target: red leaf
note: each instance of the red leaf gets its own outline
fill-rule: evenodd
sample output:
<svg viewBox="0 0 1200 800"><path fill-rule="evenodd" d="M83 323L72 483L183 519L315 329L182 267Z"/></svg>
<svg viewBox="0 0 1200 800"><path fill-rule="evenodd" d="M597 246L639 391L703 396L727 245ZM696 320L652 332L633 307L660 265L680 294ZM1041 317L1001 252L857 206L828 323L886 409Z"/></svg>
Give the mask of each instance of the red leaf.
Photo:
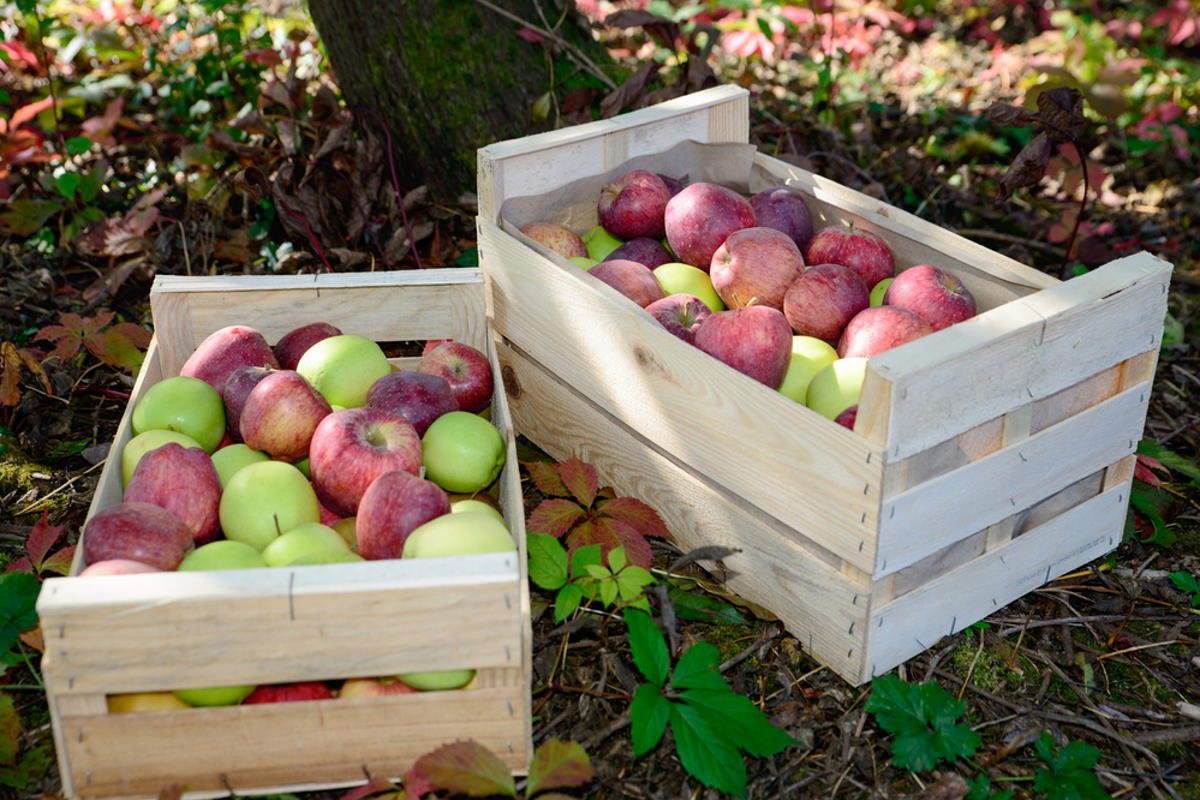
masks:
<svg viewBox="0 0 1200 800"><path fill-rule="evenodd" d="M76 332L67 327L60 325L50 325L40 329L34 337L34 341L46 341L56 343L48 357L57 357L61 361L66 361L74 357L79 351L82 344L82 339Z"/></svg>
<svg viewBox="0 0 1200 800"><path fill-rule="evenodd" d="M54 105L54 96L49 96L40 100L26 105L16 110L8 121L7 128L0 128L0 132L11 131L26 123L31 121L44 111Z"/></svg>
<svg viewBox="0 0 1200 800"><path fill-rule="evenodd" d="M568 497L569 493L559 473L558 465L550 462L538 461L520 462L525 467L538 490L547 495L557 497Z"/></svg>
<svg viewBox="0 0 1200 800"><path fill-rule="evenodd" d="M598 480L595 468L591 465L577 458L573 458L559 464L559 473L566 487L575 498L585 507L590 507L595 500L598 487Z"/></svg>
<svg viewBox="0 0 1200 800"><path fill-rule="evenodd" d="M542 34L528 27L521 27L516 31L516 35L523 40L533 44L541 44L544 40Z"/></svg>
<svg viewBox="0 0 1200 800"><path fill-rule="evenodd" d="M473 739L447 744L417 759L409 773L409 779L424 779L437 789L479 797L498 795L516 797L515 785L509 768L492 752Z"/></svg>
<svg viewBox="0 0 1200 800"><path fill-rule="evenodd" d="M1161 471L1166 471L1165 467L1157 460L1144 455L1138 455L1135 463L1134 478L1140 480L1156 489L1161 487L1161 482L1159 477L1153 470L1157 469Z"/></svg>
<svg viewBox="0 0 1200 800"><path fill-rule="evenodd" d="M398 787L390 781L381 777L374 777L365 785L355 788L338 798L338 800L359 800L389 791L394 791Z"/></svg>
<svg viewBox="0 0 1200 800"><path fill-rule="evenodd" d="M103 114L89 118L81 124L81 131L95 142L102 145L111 146L115 144L115 139L111 136L112 131L120 119L123 108L124 98L119 96L109 102Z"/></svg>
<svg viewBox="0 0 1200 800"><path fill-rule="evenodd" d="M536 749L529 772L526 794L531 797L541 791L548 789L578 787L590 781L594 775L588 756L581 745L575 742L563 742L556 738L551 738Z"/></svg>
<svg viewBox="0 0 1200 800"><path fill-rule="evenodd" d="M122 323L105 331L100 335L88 337L85 343L89 351L99 360L106 365L126 370L135 375L144 360L144 352L149 342L149 333L133 323Z"/></svg>
<svg viewBox="0 0 1200 800"><path fill-rule="evenodd" d="M59 575L67 575L70 571L73 562L76 549L76 545L71 545L57 551L51 555L42 563L39 571L43 573L47 572Z"/></svg>
<svg viewBox="0 0 1200 800"><path fill-rule="evenodd" d="M26 549L31 561L40 571L46 555L50 549L61 537L66 527L65 524L56 526L49 524L47 511L43 511L41 517L33 527L27 540Z"/></svg>
<svg viewBox="0 0 1200 800"><path fill-rule="evenodd" d="M624 548L628 562L647 569L652 566L652 552L649 544L639 531L622 521L609 517L600 517L574 528L568 538L569 551L590 544L600 544L604 558L614 548L620 546Z"/></svg>
<svg viewBox="0 0 1200 800"><path fill-rule="evenodd" d="M673 538L657 511L636 498L628 497L619 497L602 501L597 509L605 516L617 519L631 526L644 536L655 536L666 539Z"/></svg>
<svg viewBox="0 0 1200 800"><path fill-rule="evenodd" d="M17 572L22 572L30 574L34 574L33 566L27 556L22 556L14 561L10 562L5 571L6 573Z"/></svg>
<svg viewBox="0 0 1200 800"><path fill-rule="evenodd" d="M279 65L283 63L283 59L281 55L278 51L271 48L264 48L247 52L244 56L247 61L270 67Z"/></svg>
<svg viewBox="0 0 1200 800"><path fill-rule="evenodd" d="M542 501L533 511L527 521L527 529L535 533L541 533L560 538L572 528L578 520L584 516L585 512L580 506L570 500L559 498L553 498Z"/></svg>
<svg viewBox="0 0 1200 800"><path fill-rule="evenodd" d="M0 42L0 49L7 53L12 61L22 63L26 65L35 72L40 72L38 59L34 53L22 43L15 41Z"/></svg>

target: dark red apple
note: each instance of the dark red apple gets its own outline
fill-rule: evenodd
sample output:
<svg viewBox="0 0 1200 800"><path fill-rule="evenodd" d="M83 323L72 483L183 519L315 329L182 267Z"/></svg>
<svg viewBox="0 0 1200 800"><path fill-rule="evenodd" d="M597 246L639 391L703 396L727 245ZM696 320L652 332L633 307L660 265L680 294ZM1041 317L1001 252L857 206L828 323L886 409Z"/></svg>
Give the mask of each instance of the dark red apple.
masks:
<svg viewBox="0 0 1200 800"><path fill-rule="evenodd" d="M625 241L640 237L659 239L664 235L663 218L666 205L671 196L667 184L656 174L645 170L635 169L625 173L601 189L598 204L598 216L600 225L609 233L618 239Z"/></svg>
<svg viewBox="0 0 1200 800"><path fill-rule="evenodd" d="M760 305L782 310L785 292L804 272L804 260L799 249L788 235L773 228L754 226L732 232L714 253L709 271L714 289L729 309L751 305Z"/></svg>
<svg viewBox="0 0 1200 800"><path fill-rule="evenodd" d="M419 526L432 519L450 513L450 502L445 491L432 482L401 471L392 471L379 476L368 488L359 505L355 525L358 552L364 559L379 559L400 558L408 535Z"/></svg>
<svg viewBox="0 0 1200 800"><path fill-rule="evenodd" d="M655 301L646 307L647 311L668 331L690 344L694 344L696 332L700 326L713 312L700 298L689 294L673 294Z"/></svg>
<svg viewBox="0 0 1200 800"><path fill-rule="evenodd" d="M605 257L604 261L617 260L629 260L642 264L652 270L657 267L675 260L660 240L643 237L627 241L618 247Z"/></svg>
<svg viewBox="0 0 1200 800"><path fill-rule="evenodd" d="M893 276L895 272L894 256L890 248L882 238L867 231L856 229L852 226L831 226L823 228L814 234L805 252L806 264L834 263L849 267L857 273L869 289L884 279Z"/></svg>
<svg viewBox="0 0 1200 800"><path fill-rule="evenodd" d="M378 408L362 407L332 412L321 420L312 436L309 451L309 466L313 487L321 504L330 510L345 517L355 516L360 500L372 482L380 475L395 470L405 471L415 475L419 473L422 459L421 440L410 423L398 414Z"/></svg>
<svg viewBox="0 0 1200 800"><path fill-rule="evenodd" d="M834 421L839 424L853 431L856 421L858 408L857 403L847 408L838 414Z"/></svg>
<svg viewBox="0 0 1200 800"><path fill-rule="evenodd" d="M260 381L273 371L271 368L254 366L242 366L230 373L221 392L225 407L227 434L233 442L241 442L240 419L246 400L253 389Z"/></svg>
<svg viewBox="0 0 1200 800"><path fill-rule="evenodd" d="M182 366L179 374L201 379L213 386L218 392L222 392L228 375L239 367L248 365L252 366L278 368L279 364L271 348L261 333L253 328L241 325L233 325L218 330L207 336Z"/></svg>
<svg viewBox="0 0 1200 800"><path fill-rule="evenodd" d="M290 702L331 699L335 696L325 683L321 681L303 681L290 683L259 685L248 695L242 701L241 705L283 702Z"/></svg>
<svg viewBox="0 0 1200 800"><path fill-rule="evenodd" d="M955 275L930 265L916 265L900 272L884 292L884 304L904 308L922 317L937 331L976 315L976 304L972 294Z"/></svg>
<svg viewBox="0 0 1200 800"><path fill-rule="evenodd" d="M562 225L550 222L538 221L526 225L520 229L522 233L565 258L576 257L588 257L587 249L582 239L574 232Z"/></svg>
<svg viewBox="0 0 1200 800"><path fill-rule="evenodd" d="M325 322L314 322L292 330L279 339L272 348L280 367L289 370L294 370L304 352L315 343L329 337L341 335L342 331L332 324Z"/></svg>
<svg viewBox="0 0 1200 800"><path fill-rule="evenodd" d="M367 406L382 408L400 414L414 426L418 436L422 436L435 419L445 413L459 409L449 383L443 377L409 370L403 370L378 378L372 385L367 394Z"/></svg>
<svg viewBox="0 0 1200 800"><path fill-rule="evenodd" d="M711 265L713 254L733 231L755 226L755 214L748 201L734 190L708 182L697 182L687 186L668 201L664 217L666 238L671 249L678 260L707 271Z"/></svg>
<svg viewBox="0 0 1200 800"><path fill-rule="evenodd" d="M220 535L219 506L222 489L218 474L210 456L200 448L183 446L176 443L167 443L146 453L138 462L123 496L125 502L149 503L167 510L187 525L195 544L200 545L217 539Z"/></svg>
<svg viewBox="0 0 1200 800"><path fill-rule="evenodd" d="M776 229L788 235L803 253L814 233L812 218L802 195L797 191L789 187L777 187L759 192L752 196L749 202L756 215L757 225Z"/></svg>
<svg viewBox="0 0 1200 800"><path fill-rule="evenodd" d="M837 349L840 358L859 357L869 358L887 350L914 340L932 332L932 327L923 318L902 308L885 305L863 309L849 321L838 342Z"/></svg>
<svg viewBox="0 0 1200 800"><path fill-rule="evenodd" d="M766 306L748 306L714 313L697 329L694 345L728 365L773 389L778 388L782 381L791 357L793 334L782 311Z"/></svg>
<svg viewBox="0 0 1200 800"><path fill-rule="evenodd" d="M869 306L869 291L857 273L847 267L831 264L810 266L788 289L784 298L783 311L796 335L814 336L835 346L850 319Z"/></svg>
<svg viewBox="0 0 1200 800"><path fill-rule="evenodd" d="M239 417L239 430L245 444L252 448L266 453L274 459L293 463L308 457L309 443L319 422L333 410L324 397L296 371L281 369L272 371L257 383L247 397Z"/></svg>
<svg viewBox="0 0 1200 800"><path fill-rule="evenodd" d="M156 505L142 502L123 502L99 511L86 523L83 533L84 562L89 565L108 560L123 559L140 562L164 571L174 570L193 546L192 528L172 513Z"/></svg>
<svg viewBox="0 0 1200 800"><path fill-rule="evenodd" d="M607 284L640 306L644 307L665 296L664 291L650 268L634 261L620 259L603 261L591 268L587 273Z"/></svg>
<svg viewBox="0 0 1200 800"><path fill-rule="evenodd" d="M492 398L494 383L490 361L483 352L463 342L449 341L423 354L417 368L418 372L441 377L446 380L458 404L458 410L477 413L489 405Z"/></svg>

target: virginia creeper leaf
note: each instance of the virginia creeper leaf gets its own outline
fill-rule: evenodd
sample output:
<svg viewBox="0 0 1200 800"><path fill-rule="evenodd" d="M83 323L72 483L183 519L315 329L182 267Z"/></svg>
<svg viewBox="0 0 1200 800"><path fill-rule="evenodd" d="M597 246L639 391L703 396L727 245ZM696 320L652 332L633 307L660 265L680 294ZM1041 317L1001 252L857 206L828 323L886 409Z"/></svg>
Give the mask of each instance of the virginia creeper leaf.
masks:
<svg viewBox="0 0 1200 800"><path fill-rule="evenodd" d="M594 775L588 755L578 742L564 742L556 738L551 738L537 748L530 766L526 794L529 798L541 791L549 789L578 787L588 783Z"/></svg>
<svg viewBox="0 0 1200 800"><path fill-rule="evenodd" d="M34 576L23 572L11 572L0 575L0 653L8 652L16 643L21 633L37 625L36 601L40 588L40 583Z"/></svg>
<svg viewBox="0 0 1200 800"><path fill-rule="evenodd" d="M627 562L625 552L623 547L616 547L608 553L608 565L613 574L618 573L626 566Z"/></svg>
<svg viewBox="0 0 1200 800"><path fill-rule="evenodd" d="M585 515L586 511L572 500L557 498L551 498L542 501L531 513L527 522L527 527L534 532L547 534L559 539L570 530Z"/></svg>
<svg viewBox="0 0 1200 800"><path fill-rule="evenodd" d="M657 511L636 498L628 497L616 497L600 502L596 508L605 516L620 520L631 526L643 536L654 536L666 539L673 538Z"/></svg>
<svg viewBox="0 0 1200 800"><path fill-rule="evenodd" d="M1097 780L1094 770L1101 752L1093 746L1082 742L1070 742L1054 753L1052 736L1047 731L1035 744L1035 751L1048 767L1038 769L1035 774L1034 788L1043 793L1051 800L1105 800L1112 797Z"/></svg>
<svg viewBox="0 0 1200 800"><path fill-rule="evenodd" d="M699 641L694 644L679 658L672 675L671 686L676 689L698 689L732 691L719 671L720 654L716 647L707 642Z"/></svg>
<svg viewBox="0 0 1200 800"><path fill-rule="evenodd" d="M76 548L75 544L61 549L60 549L43 561L38 572L47 573L51 573L64 576L69 573L73 560Z"/></svg>
<svg viewBox="0 0 1200 800"><path fill-rule="evenodd" d="M372 778L368 783L353 789L338 798L338 800L363 800L366 798L376 796L388 791L393 791L398 787L388 779L376 776Z"/></svg>
<svg viewBox="0 0 1200 800"><path fill-rule="evenodd" d="M575 548L570 554L571 566L570 573L575 578L580 578L589 575L591 566L601 566L602 560L601 549L599 545L591 544Z"/></svg>
<svg viewBox="0 0 1200 800"><path fill-rule="evenodd" d="M630 729L634 755L638 757L652 750L659 742L664 734L671 715L671 703L661 693L659 688L650 683L642 683L635 692L630 707Z"/></svg>
<svg viewBox="0 0 1200 800"><path fill-rule="evenodd" d="M144 359L144 351L149 346L150 333L134 323L120 323L103 332L99 337L89 337L85 343L89 351L99 360L106 365L122 369L135 375L138 371Z"/></svg>
<svg viewBox="0 0 1200 800"><path fill-rule="evenodd" d="M796 743L794 739L784 731L771 723L763 712L749 699L724 687L718 690L710 689L689 689L681 694L682 699L699 710L712 726L727 733L740 749L752 755L761 757L773 755Z"/></svg>
<svg viewBox="0 0 1200 800"><path fill-rule="evenodd" d="M624 547L628 562L646 568L652 567L653 555L649 543L638 531L620 520L602 516L575 527L568 535L568 544L573 547L591 544L598 544L606 554L616 547Z"/></svg>
<svg viewBox="0 0 1200 800"><path fill-rule="evenodd" d="M670 725L679 758L688 773L705 785L739 797L746 797L746 774L744 762L735 745L726 738L724 732L714 727L700 714L699 710L688 705L675 703L671 705Z"/></svg>
<svg viewBox="0 0 1200 800"><path fill-rule="evenodd" d="M568 497L570 493L563 482L558 469L558 465L550 462L538 461L527 461L520 464L525 467L538 490L542 493L554 497Z"/></svg>
<svg viewBox="0 0 1200 800"><path fill-rule="evenodd" d="M466 740L445 745L417 759L410 771L427 780L437 789L475 797L490 797L496 795L516 797L515 785L509 769L500 759L484 746L473 740Z"/></svg>
<svg viewBox="0 0 1200 800"><path fill-rule="evenodd" d="M34 525L27 539L26 548L31 562L35 569L40 572L47 554L52 546L60 539L66 527L66 524L55 526L50 524L48 518L48 512L43 511L41 517Z"/></svg>
<svg viewBox="0 0 1200 800"><path fill-rule="evenodd" d="M892 675L875 678L872 682L872 692L865 709L872 713L880 727L894 735L892 764L917 773L932 769L940 762L973 755L980 743L980 737L965 724L955 722L966 710L966 702L958 701L935 682L909 684Z"/></svg>
<svg viewBox="0 0 1200 800"><path fill-rule="evenodd" d="M531 581L540 588L553 591L565 586L568 577L567 566L567 554L565 548L551 535L539 533L530 533L527 538L527 543L529 558L529 576Z"/></svg>
<svg viewBox="0 0 1200 800"><path fill-rule="evenodd" d="M22 728L19 714L16 709L12 697L0 691L0 765L9 766L15 765Z"/></svg>
<svg viewBox="0 0 1200 800"><path fill-rule="evenodd" d="M638 610L626 608L623 614L629 634L629 643L634 663L645 678L657 687L662 687L667 679L669 667L669 654L664 636L650 615Z"/></svg>
<svg viewBox="0 0 1200 800"><path fill-rule="evenodd" d="M0 214L0 228L18 236L29 236L41 229L48 219L64 208L62 201L51 200L18 199L7 202L7 210Z"/></svg>
<svg viewBox="0 0 1200 800"><path fill-rule="evenodd" d="M582 589L579 585L572 583L563 587L557 594L554 607L554 622L560 623L573 613L582 602L584 594Z"/></svg>
<svg viewBox="0 0 1200 800"><path fill-rule="evenodd" d="M596 497L598 486L598 479L595 467L575 457L559 464L558 470L564 484L570 493L585 507L590 507Z"/></svg>

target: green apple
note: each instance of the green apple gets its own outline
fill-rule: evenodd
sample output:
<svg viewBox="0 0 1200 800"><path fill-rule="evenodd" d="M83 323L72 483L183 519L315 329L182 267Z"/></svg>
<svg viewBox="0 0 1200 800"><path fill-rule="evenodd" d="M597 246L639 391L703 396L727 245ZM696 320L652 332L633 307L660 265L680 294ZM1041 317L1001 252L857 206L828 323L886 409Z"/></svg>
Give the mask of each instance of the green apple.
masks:
<svg viewBox="0 0 1200 800"><path fill-rule="evenodd" d="M264 452L254 449L243 443L236 443L221 448L212 454L212 461L217 471L222 488L226 486L233 474L247 465L270 460L269 456Z"/></svg>
<svg viewBox="0 0 1200 800"><path fill-rule="evenodd" d="M623 243L598 224L584 233L581 237L588 252L588 256L598 262L603 261L609 254Z"/></svg>
<svg viewBox="0 0 1200 800"><path fill-rule="evenodd" d="M874 307L883 305L883 299L888 287L890 286L894 279L892 276L881 280L871 289L869 296L869 305Z"/></svg>
<svg viewBox="0 0 1200 800"><path fill-rule="evenodd" d="M243 686L234 686L212 687L174 690L174 694L190 706L201 706L205 707L238 705L255 688L252 684Z"/></svg>
<svg viewBox="0 0 1200 800"><path fill-rule="evenodd" d="M515 551L516 545L506 525L492 514L475 510L441 515L415 528L405 540L401 558L432 558L474 554Z"/></svg>
<svg viewBox="0 0 1200 800"><path fill-rule="evenodd" d="M210 455L216 450L226 432L225 411L221 395L208 383L200 379L181 375L167 378L151 386L134 406L131 417L132 431L136 434L155 429L178 431L191 437Z"/></svg>
<svg viewBox="0 0 1200 800"><path fill-rule="evenodd" d="M653 274L666 294L692 294L704 302L714 313L727 309L714 288L708 273L694 266L679 262L671 262L655 268Z"/></svg>
<svg viewBox="0 0 1200 800"><path fill-rule="evenodd" d="M425 477L448 492L473 493L490 485L498 476L506 460L506 446L498 430L486 419L465 411L452 411L439 416L428 428L422 438L422 461L425 468Z"/></svg>
<svg viewBox="0 0 1200 800"><path fill-rule="evenodd" d="M151 429L132 437L126 444L122 450L121 459L121 466L123 486L127 485L133 474L135 468L143 455L148 452L168 443L177 443L185 447L201 448L200 444L189 435L176 431L161 429Z"/></svg>
<svg viewBox="0 0 1200 800"><path fill-rule="evenodd" d="M250 545L243 542L230 540L218 540L200 546L188 554L178 566L177 571L206 571L259 568L267 567L268 563L260 552Z"/></svg>
<svg viewBox="0 0 1200 800"><path fill-rule="evenodd" d="M459 689L467 685L474 678L475 670L469 669L451 670L405 673L397 676L400 681L409 686L420 691L439 691Z"/></svg>
<svg viewBox="0 0 1200 800"><path fill-rule="evenodd" d="M270 460L245 466L231 477L221 496L219 510L221 526L227 539L243 542L261 551L278 536L301 524L320 521L319 503L311 484L294 465L280 461Z"/></svg>
<svg viewBox="0 0 1200 800"><path fill-rule="evenodd" d="M478 512L492 515L501 522L505 522L502 512L494 506L486 502L475 499L464 499L451 502L450 513Z"/></svg>
<svg viewBox="0 0 1200 800"><path fill-rule="evenodd" d="M292 564L301 558L323 556L327 554L338 556L350 554L349 549L341 534L332 528L321 523L304 523L285 532L268 544L262 551L262 556L268 566L277 567Z"/></svg>
<svg viewBox="0 0 1200 800"><path fill-rule="evenodd" d="M589 270L599 262L594 258L579 256L572 256L567 259L586 271Z"/></svg>
<svg viewBox="0 0 1200 800"><path fill-rule="evenodd" d="M364 406L368 390L375 380L391 373L391 365L383 351L375 341L353 334L343 334L328 337L315 343L301 357L295 369L331 404L348 408Z"/></svg>
<svg viewBox="0 0 1200 800"><path fill-rule="evenodd" d="M348 549L352 552L357 552L356 523L356 517L346 517L338 520L332 523L331 527L342 536L347 545Z"/></svg>
<svg viewBox="0 0 1200 800"><path fill-rule="evenodd" d="M861 357L840 358L821 369L811 380L806 397L806 405L826 417L833 420L844 410L858 403L866 373L867 358Z"/></svg>
<svg viewBox="0 0 1200 800"><path fill-rule="evenodd" d="M818 371L837 360L838 356L835 348L823 340L810 336L798 335L793 337L792 350L788 367L778 391L796 402L804 404L810 382Z"/></svg>
<svg viewBox="0 0 1200 800"><path fill-rule="evenodd" d="M305 476L311 480L311 473L308 458L304 458L294 464Z"/></svg>
<svg viewBox="0 0 1200 800"><path fill-rule="evenodd" d="M306 554L284 565L289 567L330 564L363 562L365 558L347 549L341 552L331 550Z"/></svg>

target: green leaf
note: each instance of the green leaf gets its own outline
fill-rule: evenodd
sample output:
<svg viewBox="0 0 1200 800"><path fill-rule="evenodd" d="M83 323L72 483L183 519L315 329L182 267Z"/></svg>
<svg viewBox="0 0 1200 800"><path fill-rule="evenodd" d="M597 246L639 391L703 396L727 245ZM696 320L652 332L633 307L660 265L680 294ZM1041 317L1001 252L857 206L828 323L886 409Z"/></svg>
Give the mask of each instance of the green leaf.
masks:
<svg viewBox="0 0 1200 800"><path fill-rule="evenodd" d="M1070 742L1055 754L1051 735L1047 731L1035 744L1035 751L1048 767L1038 769L1035 774L1034 789L1044 793L1049 800L1105 800L1111 797L1099 782L1094 771L1101 752L1093 746L1082 742Z"/></svg>
<svg viewBox="0 0 1200 800"><path fill-rule="evenodd" d="M642 683L635 692L630 707L630 728L634 754L638 757L652 750L659 742L665 732L671 713L671 704L660 692L659 688L650 683Z"/></svg>
<svg viewBox="0 0 1200 800"><path fill-rule="evenodd" d="M454 259L454 264L458 267L471 268L479 266L479 255L477 245L464 249L462 253Z"/></svg>
<svg viewBox="0 0 1200 800"><path fill-rule="evenodd" d="M74 172L65 172L54 179L56 189L60 195L69 201L74 199L75 195L82 180L81 174Z"/></svg>
<svg viewBox="0 0 1200 800"><path fill-rule="evenodd" d="M749 699L726 688L718 690L708 689L690 689L682 693L682 699L700 711L713 727L724 732L742 750L751 755L762 757L773 755L797 742L784 731L771 723L764 713Z"/></svg>
<svg viewBox="0 0 1200 800"><path fill-rule="evenodd" d="M625 552L623 547L616 547L609 551L608 556L608 565L613 574L619 573L627 564Z"/></svg>
<svg viewBox="0 0 1200 800"><path fill-rule="evenodd" d="M1168 574L1173 584L1182 591L1190 595L1191 607L1200 607L1200 584L1194 576L1187 572L1181 571L1177 571Z"/></svg>
<svg viewBox="0 0 1200 800"><path fill-rule="evenodd" d="M670 664L669 654L664 636L654 621L647 613L626 607L623 614L629 634L629 643L634 663L645 678L657 687L662 687L666 681Z"/></svg>
<svg viewBox="0 0 1200 800"><path fill-rule="evenodd" d="M554 622L560 623L576 611L583 600L584 594L583 589L576 584L567 584L557 594L554 606Z"/></svg>
<svg viewBox="0 0 1200 800"><path fill-rule="evenodd" d="M66 139L65 144L66 150L68 154L73 156L82 154L88 152L92 144L92 140L85 136L76 136Z"/></svg>
<svg viewBox="0 0 1200 800"><path fill-rule="evenodd" d="M578 547L571 554L571 576L580 577L589 574L589 567L602 565L601 545L595 544Z"/></svg>
<svg viewBox="0 0 1200 800"><path fill-rule="evenodd" d="M39 230L49 218L63 209L63 204L61 200L41 200L20 199L9 201L6 210L0 214L0 227L19 236L30 236Z"/></svg>
<svg viewBox="0 0 1200 800"><path fill-rule="evenodd" d="M747 620L735 606L702 593L683 590L673 587L669 596L677 617L681 619L705 622L719 622L729 624L746 624Z"/></svg>
<svg viewBox="0 0 1200 800"><path fill-rule="evenodd" d="M1146 455L1156 459L1169 469L1183 474L1189 478L1194 486L1200 486L1200 466L1184 457L1164 447L1151 439L1144 439L1139 442L1136 452L1140 455Z"/></svg>
<svg viewBox="0 0 1200 800"><path fill-rule="evenodd" d="M653 575L647 571L634 565L629 565L616 576L616 581L621 598L627 602L640 596L643 592L645 587L656 582Z"/></svg>
<svg viewBox="0 0 1200 800"><path fill-rule="evenodd" d="M12 697L0 691L0 765L7 766L12 766L16 764L16 758L19 748L19 744L22 727L19 715L15 707Z"/></svg>
<svg viewBox="0 0 1200 800"><path fill-rule="evenodd" d="M1163 547L1170 547L1176 540L1176 534L1169 529L1160 509L1163 493L1159 490L1147 487L1142 484L1135 482L1130 490L1130 504L1131 508L1142 514L1151 523L1152 531L1150 535L1140 540Z"/></svg>
<svg viewBox="0 0 1200 800"><path fill-rule="evenodd" d="M692 645L679 659L672 674L671 686L676 689L705 689L730 691L729 686L719 672L720 654L716 647L707 642L699 641Z"/></svg>
<svg viewBox="0 0 1200 800"><path fill-rule="evenodd" d="M476 741L468 740L444 745L417 759L409 773L409 777L422 779L434 788L475 797L490 797L496 795L516 797L515 785L509 768L492 752ZM411 778L406 778L405 783L409 783Z"/></svg>
<svg viewBox="0 0 1200 800"><path fill-rule="evenodd" d="M527 542L529 561L529 578L534 584L543 589L552 591L562 588L567 582L567 552L559 541L550 535L530 532L527 536Z"/></svg>
<svg viewBox="0 0 1200 800"><path fill-rule="evenodd" d="M589 758L581 745L576 742L564 742L556 738L550 738L536 749L529 771L526 796L531 797L539 792L549 789L566 788L582 786L591 780L594 774Z"/></svg>
<svg viewBox="0 0 1200 800"><path fill-rule="evenodd" d="M680 760L687 772L705 785L739 797L746 797L746 774L744 762L735 745L726 738L722 731L713 728L697 709L685 704L671 704L670 726Z"/></svg>
<svg viewBox="0 0 1200 800"><path fill-rule="evenodd" d="M612 578L612 572L606 567L600 564L587 564L585 568L587 575L592 578L598 580L604 580Z"/></svg>
<svg viewBox="0 0 1200 800"><path fill-rule="evenodd" d="M611 606L616 602L619 595L619 590L616 580L611 578L599 580L598 588L601 601L606 606Z"/></svg>
<svg viewBox="0 0 1200 800"><path fill-rule="evenodd" d="M0 574L0 653L6 652L15 646L21 633L34 627L37 623L36 602L40 587L39 581L31 574L19 572Z"/></svg>
<svg viewBox="0 0 1200 800"><path fill-rule="evenodd" d="M952 761L958 757L970 757L980 745L980 738L967 724L954 722L965 712L966 702L957 701L936 683L909 684L892 675L875 678L872 682L872 692L865 709L874 715L879 726L895 736L892 745L892 765L915 772L927 771L944 761Z"/></svg>

